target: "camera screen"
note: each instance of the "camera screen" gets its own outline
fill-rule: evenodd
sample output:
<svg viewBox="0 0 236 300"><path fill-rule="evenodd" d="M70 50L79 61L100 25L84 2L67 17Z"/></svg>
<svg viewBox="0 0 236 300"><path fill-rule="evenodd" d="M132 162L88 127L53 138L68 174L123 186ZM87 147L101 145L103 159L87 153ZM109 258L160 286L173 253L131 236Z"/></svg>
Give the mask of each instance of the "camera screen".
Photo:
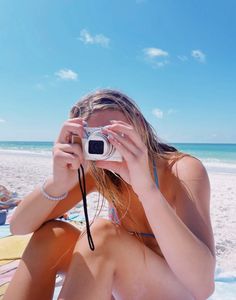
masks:
<svg viewBox="0 0 236 300"><path fill-rule="evenodd" d="M99 140L100 141L92 140L90 142L89 140L88 150L89 154L103 154L104 152L104 142Z"/></svg>

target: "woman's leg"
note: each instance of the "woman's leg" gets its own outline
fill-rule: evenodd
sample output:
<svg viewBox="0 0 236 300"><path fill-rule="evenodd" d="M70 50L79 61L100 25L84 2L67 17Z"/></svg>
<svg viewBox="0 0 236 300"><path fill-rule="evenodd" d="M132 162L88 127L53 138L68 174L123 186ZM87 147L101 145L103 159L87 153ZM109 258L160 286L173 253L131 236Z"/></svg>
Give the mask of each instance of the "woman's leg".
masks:
<svg viewBox="0 0 236 300"><path fill-rule="evenodd" d="M67 275L58 299L63 300L110 300L111 292L115 299L136 300L164 300L175 300L179 299L184 300L192 300L194 299L190 293L181 283L169 267L165 260L144 245L133 236L129 234L124 230L116 226L109 221L104 219L97 219L91 227L91 231L95 246L95 251L90 251L86 236L82 237L76 244Z"/></svg>
<svg viewBox="0 0 236 300"><path fill-rule="evenodd" d="M91 227L91 232L95 247L95 252L90 249L88 244L87 235L80 237L74 249L70 266L60 293L58 299L63 300L111 300L112 294L112 286L115 267L115 263L110 254L110 246L105 244L108 242L107 237L108 235L112 234L110 224L110 222L100 218L95 220ZM104 226L104 224L109 224L108 226Z"/></svg>
<svg viewBox="0 0 236 300"><path fill-rule="evenodd" d="M56 273L61 272L65 273L68 269L75 244L80 235L80 231L69 223L54 220L46 223L33 234L23 254L22 259L11 281L3 299L8 300L16 299L19 300L51 300L54 290Z"/></svg>

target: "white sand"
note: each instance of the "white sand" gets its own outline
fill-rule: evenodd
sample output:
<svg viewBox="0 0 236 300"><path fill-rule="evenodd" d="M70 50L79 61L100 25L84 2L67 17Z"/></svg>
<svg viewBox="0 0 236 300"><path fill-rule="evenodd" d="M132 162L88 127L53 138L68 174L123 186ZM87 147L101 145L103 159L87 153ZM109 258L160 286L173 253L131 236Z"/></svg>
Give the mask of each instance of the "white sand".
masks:
<svg viewBox="0 0 236 300"><path fill-rule="evenodd" d="M208 171L211 184L211 210L212 224L215 238L217 258L217 266L222 268L225 270L236 270L236 203L236 174L232 174ZM10 190L18 193L19 196L22 197L33 190L36 185L42 183L47 176L51 175L52 165L52 160L48 157L37 156L22 154L12 154L0 153L0 171L1 177L0 184L4 185ZM89 198L88 204L89 202L90 217L93 216L97 205L98 193L93 193ZM102 217L107 217L107 211L105 208L100 215Z"/></svg>
<svg viewBox="0 0 236 300"><path fill-rule="evenodd" d="M236 174L219 173L213 172L215 173L208 172L211 184L211 217L213 230L215 239L217 260L219 266L225 270L229 270L236 271Z"/></svg>

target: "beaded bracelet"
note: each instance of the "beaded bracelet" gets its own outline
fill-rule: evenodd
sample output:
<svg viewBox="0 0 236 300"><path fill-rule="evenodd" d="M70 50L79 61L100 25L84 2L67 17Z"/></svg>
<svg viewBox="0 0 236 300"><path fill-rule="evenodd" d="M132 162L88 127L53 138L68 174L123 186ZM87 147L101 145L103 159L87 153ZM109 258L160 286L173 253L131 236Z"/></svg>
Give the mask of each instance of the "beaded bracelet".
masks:
<svg viewBox="0 0 236 300"><path fill-rule="evenodd" d="M47 181L46 179L43 184L40 186L40 190L43 195L46 199L54 201L58 201L62 200L66 198L68 194L68 192L65 192L63 195L59 196L52 196L48 194L45 190L45 188L44 188Z"/></svg>

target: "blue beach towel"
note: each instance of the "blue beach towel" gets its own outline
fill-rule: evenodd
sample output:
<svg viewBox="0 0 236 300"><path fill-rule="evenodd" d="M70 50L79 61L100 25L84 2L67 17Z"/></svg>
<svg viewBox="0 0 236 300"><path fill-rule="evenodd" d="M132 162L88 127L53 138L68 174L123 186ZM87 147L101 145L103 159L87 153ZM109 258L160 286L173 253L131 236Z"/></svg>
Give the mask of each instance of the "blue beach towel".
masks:
<svg viewBox="0 0 236 300"><path fill-rule="evenodd" d="M208 299L211 300L235 300L236 298L236 271L227 272L220 269L221 268L216 268L215 277L215 291L213 295Z"/></svg>

